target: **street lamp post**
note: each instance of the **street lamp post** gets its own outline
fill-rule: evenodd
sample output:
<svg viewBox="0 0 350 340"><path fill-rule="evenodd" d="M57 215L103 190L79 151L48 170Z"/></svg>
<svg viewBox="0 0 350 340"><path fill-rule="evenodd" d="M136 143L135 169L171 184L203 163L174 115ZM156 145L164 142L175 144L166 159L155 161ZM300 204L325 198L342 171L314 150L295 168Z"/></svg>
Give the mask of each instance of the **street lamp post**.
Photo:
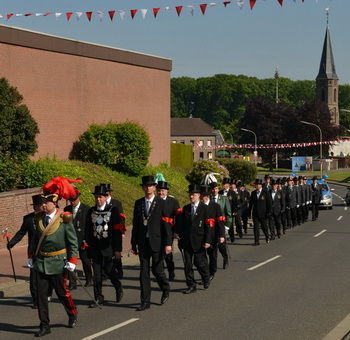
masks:
<svg viewBox="0 0 350 340"><path fill-rule="evenodd" d="M251 130L243 128L240 129L243 131L249 132L253 134L255 138L255 149L254 153L255 159L255 165L257 165L257 135Z"/></svg>
<svg viewBox="0 0 350 340"><path fill-rule="evenodd" d="M317 125L313 123L304 121L300 121L301 123L314 126L317 127L320 133L320 176L322 179L322 170L323 166L322 153L322 132L321 128Z"/></svg>
<svg viewBox="0 0 350 340"><path fill-rule="evenodd" d="M233 144L233 135L228 131L225 132L231 136L231 144Z"/></svg>

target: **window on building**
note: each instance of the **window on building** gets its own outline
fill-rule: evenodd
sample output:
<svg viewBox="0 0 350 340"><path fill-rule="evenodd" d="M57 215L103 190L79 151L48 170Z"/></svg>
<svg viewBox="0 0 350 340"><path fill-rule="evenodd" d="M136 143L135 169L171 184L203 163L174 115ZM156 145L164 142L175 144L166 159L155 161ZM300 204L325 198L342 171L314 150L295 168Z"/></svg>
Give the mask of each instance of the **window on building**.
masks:
<svg viewBox="0 0 350 340"><path fill-rule="evenodd" d="M208 154L207 155L209 160L213 159L212 158L212 152L208 152Z"/></svg>
<svg viewBox="0 0 350 340"><path fill-rule="evenodd" d="M208 147L212 146L212 141L211 140L207 140L207 146L210 146Z"/></svg>
<svg viewBox="0 0 350 340"><path fill-rule="evenodd" d="M190 140L190 143L193 147L194 143L194 140Z"/></svg>
<svg viewBox="0 0 350 340"><path fill-rule="evenodd" d="M173 140L172 143L177 143L177 141L175 140Z"/></svg>
<svg viewBox="0 0 350 340"><path fill-rule="evenodd" d="M338 90L334 89L334 102L337 102L337 91Z"/></svg>
<svg viewBox="0 0 350 340"><path fill-rule="evenodd" d="M204 144L203 140L199 140L199 146L201 146L201 148Z"/></svg>
<svg viewBox="0 0 350 340"><path fill-rule="evenodd" d="M181 144L185 144L185 140L181 140L180 142Z"/></svg>
<svg viewBox="0 0 350 340"><path fill-rule="evenodd" d="M200 160L203 160L204 158L204 153L202 152L200 152L199 155Z"/></svg>

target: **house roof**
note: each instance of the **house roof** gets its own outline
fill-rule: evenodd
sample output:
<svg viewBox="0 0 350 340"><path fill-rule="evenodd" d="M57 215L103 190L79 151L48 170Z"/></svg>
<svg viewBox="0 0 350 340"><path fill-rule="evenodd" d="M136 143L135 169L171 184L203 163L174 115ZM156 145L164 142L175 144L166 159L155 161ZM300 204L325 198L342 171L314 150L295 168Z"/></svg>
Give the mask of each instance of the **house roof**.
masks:
<svg viewBox="0 0 350 340"><path fill-rule="evenodd" d="M214 128L209 125L199 118L171 118L171 136L215 136Z"/></svg>

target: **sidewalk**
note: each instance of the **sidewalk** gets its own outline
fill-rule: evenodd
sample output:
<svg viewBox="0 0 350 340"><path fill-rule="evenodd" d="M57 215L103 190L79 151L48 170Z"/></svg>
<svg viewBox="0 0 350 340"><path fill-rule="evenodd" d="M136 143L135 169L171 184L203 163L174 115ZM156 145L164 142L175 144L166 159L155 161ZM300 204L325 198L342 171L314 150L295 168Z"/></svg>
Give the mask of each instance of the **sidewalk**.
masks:
<svg viewBox="0 0 350 340"><path fill-rule="evenodd" d="M6 297L13 297L22 296L30 294L29 287L29 269L27 266L27 251L26 236L21 242L11 249L14 265L17 281L15 282L13 275L9 251L6 249L0 250L0 299ZM138 264L138 257L133 255L129 257L127 255L130 248L131 226L129 226L123 240L123 256L122 260L124 265L134 265ZM77 267L77 273L79 277L83 276L82 266L79 260ZM0 240L0 242L7 242L4 240Z"/></svg>

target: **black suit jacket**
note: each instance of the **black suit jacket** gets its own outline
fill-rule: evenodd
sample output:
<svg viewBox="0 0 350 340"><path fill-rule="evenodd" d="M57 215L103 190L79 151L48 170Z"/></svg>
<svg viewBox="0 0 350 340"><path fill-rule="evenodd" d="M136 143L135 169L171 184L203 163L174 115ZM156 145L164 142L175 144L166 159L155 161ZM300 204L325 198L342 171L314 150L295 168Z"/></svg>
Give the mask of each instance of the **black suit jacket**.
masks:
<svg viewBox="0 0 350 340"><path fill-rule="evenodd" d="M139 199L135 202L133 216L133 226L131 240L131 245L134 250L138 245L139 251L143 249L146 238L148 232L150 247L155 252L159 252L164 251L165 246L171 246L172 242L170 222L170 214L167 209L165 201L155 195L151 206L149 209L150 214L147 226L144 225L144 219L143 212L146 212L145 202L145 198L143 197Z"/></svg>
<svg viewBox="0 0 350 340"><path fill-rule="evenodd" d="M210 218L208 211L208 206L203 203L204 202L199 202L194 218L192 221L191 210L191 203L183 207L182 213L179 217L176 222L175 228L175 232L179 235L180 239L179 243L181 248L189 247L194 250L198 250L206 243L212 244L212 231L208 222Z"/></svg>
<svg viewBox="0 0 350 340"><path fill-rule="evenodd" d="M262 219L266 219L272 212L272 205L271 196L269 192L269 191L262 189L259 198L259 200L257 196L257 190L254 190L251 194L249 206L249 214L251 214L252 212L253 218L256 217Z"/></svg>
<svg viewBox="0 0 350 340"><path fill-rule="evenodd" d="M10 239L9 243L11 248L19 242L20 242L25 235L28 234L28 250L29 252L29 247L33 236L35 233L36 228L34 218L34 212L28 214L23 217L23 220L22 224L20 228L14 236Z"/></svg>
<svg viewBox="0 0 350 340"><path fill-rule="evenodd" d="M322 196L322 185L318 183L316 187L314 183L311 184L312 202L314 204L319 204L321 200Z"/></svg>
<svg viewBox="0 0 350 340"><path fill-rule="evenodd" d="M277 189L273 199L272 190L270 192L271 196L272 208L272 213L274 216L278 216L282 213L281 212L285 210L285 202L284 197L281 190L279 189Z"/></svg>
<svg viewBox="0 0 350 340"><path fill-rule="evenodd" d="M212 236L212 243L217 243L218 239L221 237L225 237L225 225L226 217L223 215L221 207L219 204L211 201L208 205L208 214L209 218L214 220L214 228L213 229L211 224L210 225L210 229Z"/></svg>
<svg viewBox="0 0 350 340"><path fill-rule="evenodd" d="M103 256L113 256L115 251L122 252L122 232L120 229L123 224L119 212L117 208L111 205L107 205L103 211L104 212L111 211L110 220L108 223L108 237L98 239L95 234L94 225L92 218L93 212L98 210L96 206L89 209L87 219L85 237L88 244L88 253L90 258L94 258L99 251Z"/></svg>
<svg viewBox="0 0 350 340"><path fill-rule="evenodd" d="M176 216L177 216L183 211L180 208L179 202L173 197L171 196L167 196L165 200L166 208L170 215L170 220L169 220L171 227L175 225L176 220Z"/></svg>
<svg viewBox="0 0 350 340"><path fill-rule="evenodd" d="M286 194L286 201L285 199L286 204L286 208L291 209L292 209L296 208L297 202L297 189L292 186L293 187L287 186L285 190Z"/></svg>
<svg viewBox="0 0 350 340"><path fill-rule="evenodd" d="M78 243L78 248L80 249L83 244L83 242L85 239L86 224L87 220L88 212L90 208L91 207L81 202L78 210L74 218L73 219L73 224L77 235ZM73 216L73 209L72 205L71 205L64 207L64 211L70 212Z"/></svg>

